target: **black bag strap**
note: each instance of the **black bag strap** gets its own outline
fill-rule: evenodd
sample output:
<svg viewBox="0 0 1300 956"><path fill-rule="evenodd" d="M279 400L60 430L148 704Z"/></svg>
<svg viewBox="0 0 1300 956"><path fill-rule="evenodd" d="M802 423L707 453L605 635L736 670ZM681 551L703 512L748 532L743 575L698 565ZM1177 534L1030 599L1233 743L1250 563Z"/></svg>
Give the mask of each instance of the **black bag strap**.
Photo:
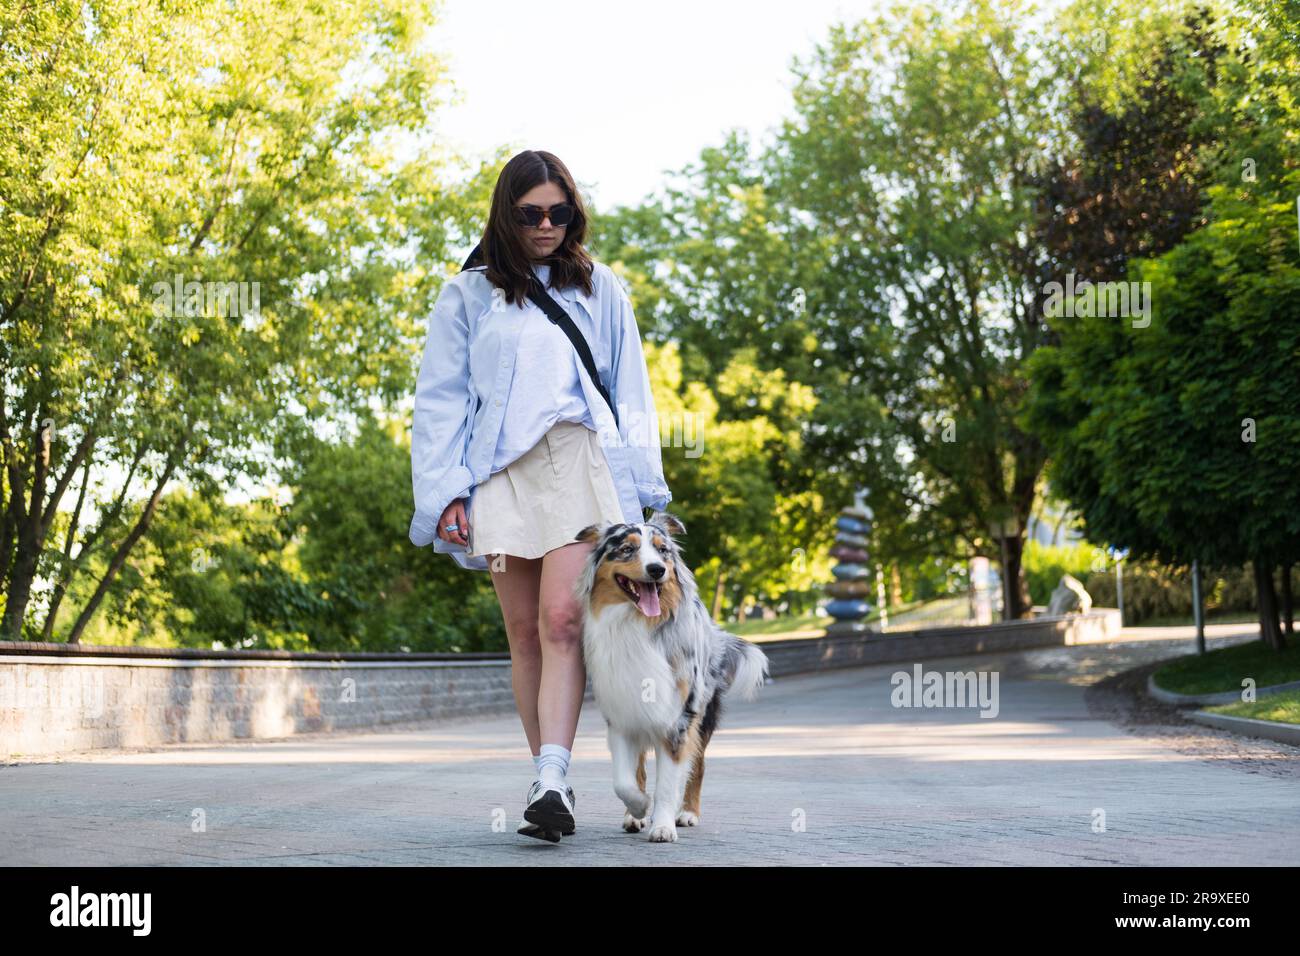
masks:
<svg viewBox="0 0 1300 956"><path fill-rule="evenodd" d="M550 320L562 329L573 345L592 381L612 412L617 426L618 422L618 415L610 396L596 369L592 354L586 341L568 313L548 294L535 275L529 275L529 298L540 307ZM463 265L461 271L482 265L481 247L477 244Z"/></svg>

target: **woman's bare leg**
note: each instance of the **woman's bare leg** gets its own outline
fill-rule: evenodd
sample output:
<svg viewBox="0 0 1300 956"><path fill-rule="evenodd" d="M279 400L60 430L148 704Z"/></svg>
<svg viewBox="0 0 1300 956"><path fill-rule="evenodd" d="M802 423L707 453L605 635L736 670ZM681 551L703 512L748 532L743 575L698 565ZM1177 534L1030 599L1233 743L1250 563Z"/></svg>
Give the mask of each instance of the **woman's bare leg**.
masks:
<svg viewBox="0 0 1300 956"><path fill-rule="evenodd" d="M542 742L558 744L571 751L586 684L586 675L582 654L583 607L571 590L594 545L590 543L575 542L547 552L541 560L540 602L537 622L540 639L542 661L540 691L536 702Z"/></svg>
<svg viewBox="0 0 1300 956"><path fill-rule="evenodd" d="M518 710L532 755L539 754L542 741L540 730L538 708L543 659L538 628L542 559L530 559L509 555L502 556L492 555L488 559L492 579L502 610L509 643L512 666L512 686ZM499 565L504 565L502 570L493 569Z"/></svg>

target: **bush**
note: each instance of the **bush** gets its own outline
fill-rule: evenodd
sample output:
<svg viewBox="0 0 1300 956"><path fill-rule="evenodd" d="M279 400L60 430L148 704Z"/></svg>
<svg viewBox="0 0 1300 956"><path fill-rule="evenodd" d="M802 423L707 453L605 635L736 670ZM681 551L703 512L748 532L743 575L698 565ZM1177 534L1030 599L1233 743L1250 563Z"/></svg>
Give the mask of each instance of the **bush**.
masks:
<svg viewBox="0 0 1300 956"><path fill-rule="evenodd" d="M1103 549L1085 544L1049 546L1030 541L1025 544L1022 563L1032 602L1037 605L1046 605L1064 573L1071 574L1083 583L1095 606L1117 607L1115 571ZM1171 567L1149 562L1125 562L1123 572L1125 622L1133 625L1154 619L1174 617L1190 618L1193 613L1190 567ZM1202 572L1206 615L1256 611L1256 594L1252 569L1246 567L1209 569Z"/></svg>
<svg viewBox="0 0 1300 956"><path fill-rule="evenodd" d="M1172 568L1156 564L1140 562L1131 564L1126 562L1123 570L1124 612L1126 624L1136 624L1153 619L1172 617L1190 618L1193 613L1190 568ZM1256 597L1252 570L1248 566L1242 568L1212 569L1202 572L1203 594L1206 614L1256 611ZM1117 607L1115 571L1109 570L1089 575L1084 586L1098 606Z"/></svg>
<svg viewBox="0 0 1300 956"><path fill-rule="evenodd" d="M1083 582L1087 580L1093 569L1104 567L1105 553L1102 549L1084 544L1048 546L1032 540L1025 543L1022 559L1022 565L1032 604L1045 605L1049 603L1051 594L1058 585L1063 575L1068 573ZM1105 603L1098 600L1091 588L1087 588L1097 604Z"/></svg>

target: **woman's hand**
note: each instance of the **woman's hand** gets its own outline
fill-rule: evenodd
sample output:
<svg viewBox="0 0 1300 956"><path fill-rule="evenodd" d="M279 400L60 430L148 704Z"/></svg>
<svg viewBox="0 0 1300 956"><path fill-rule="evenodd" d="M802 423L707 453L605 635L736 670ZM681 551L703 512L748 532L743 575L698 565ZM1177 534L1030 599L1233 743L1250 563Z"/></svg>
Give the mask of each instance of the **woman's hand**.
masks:
<svg viewBox="0 0 1300 956"><path fill-rule="evenodd" d="M460 498L452 501L444 511L438 523L438 537L448 543L467 545L468 541L469 525L466 515L465 506L466 498ZM459 530L451 532L446 531L446 526L455 524Z"/></svg>

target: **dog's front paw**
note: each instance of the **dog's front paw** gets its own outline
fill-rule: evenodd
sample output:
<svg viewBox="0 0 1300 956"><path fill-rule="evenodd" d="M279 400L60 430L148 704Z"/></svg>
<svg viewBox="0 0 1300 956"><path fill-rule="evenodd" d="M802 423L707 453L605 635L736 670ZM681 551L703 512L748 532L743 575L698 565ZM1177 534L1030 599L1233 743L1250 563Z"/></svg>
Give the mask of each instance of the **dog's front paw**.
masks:
<svg viewBox="0 0 1300 956"><path fill-rule="evenodd" d="M616 794L624 803L628 813L634 817L643 818L649 816L650 796L641 790L636 788L626 787L628 788L616 788Z"/></svg>
<svg viewBox="0 0 1300 956"><path fill-rule="evenodd" d="M649 842L677 842L678 838L676 827L673 823L655 825L651 829L648 838Z"/></svg>
<svg viewBox="0 0 1300 956"><path fill-rule="evenodd" d="M648 822L647 818L643 817L639 818L629 812L625 814L623 822L623 829L625 832L634 833L644 830Z"/></svg>
<svg viewBox="0 0 1300 956"><path fill-rule="evenodd" d="M679 826L694 826L698 825L700 821L700 817L692 811L684 810L676 817L676 824Z"/></svg>

